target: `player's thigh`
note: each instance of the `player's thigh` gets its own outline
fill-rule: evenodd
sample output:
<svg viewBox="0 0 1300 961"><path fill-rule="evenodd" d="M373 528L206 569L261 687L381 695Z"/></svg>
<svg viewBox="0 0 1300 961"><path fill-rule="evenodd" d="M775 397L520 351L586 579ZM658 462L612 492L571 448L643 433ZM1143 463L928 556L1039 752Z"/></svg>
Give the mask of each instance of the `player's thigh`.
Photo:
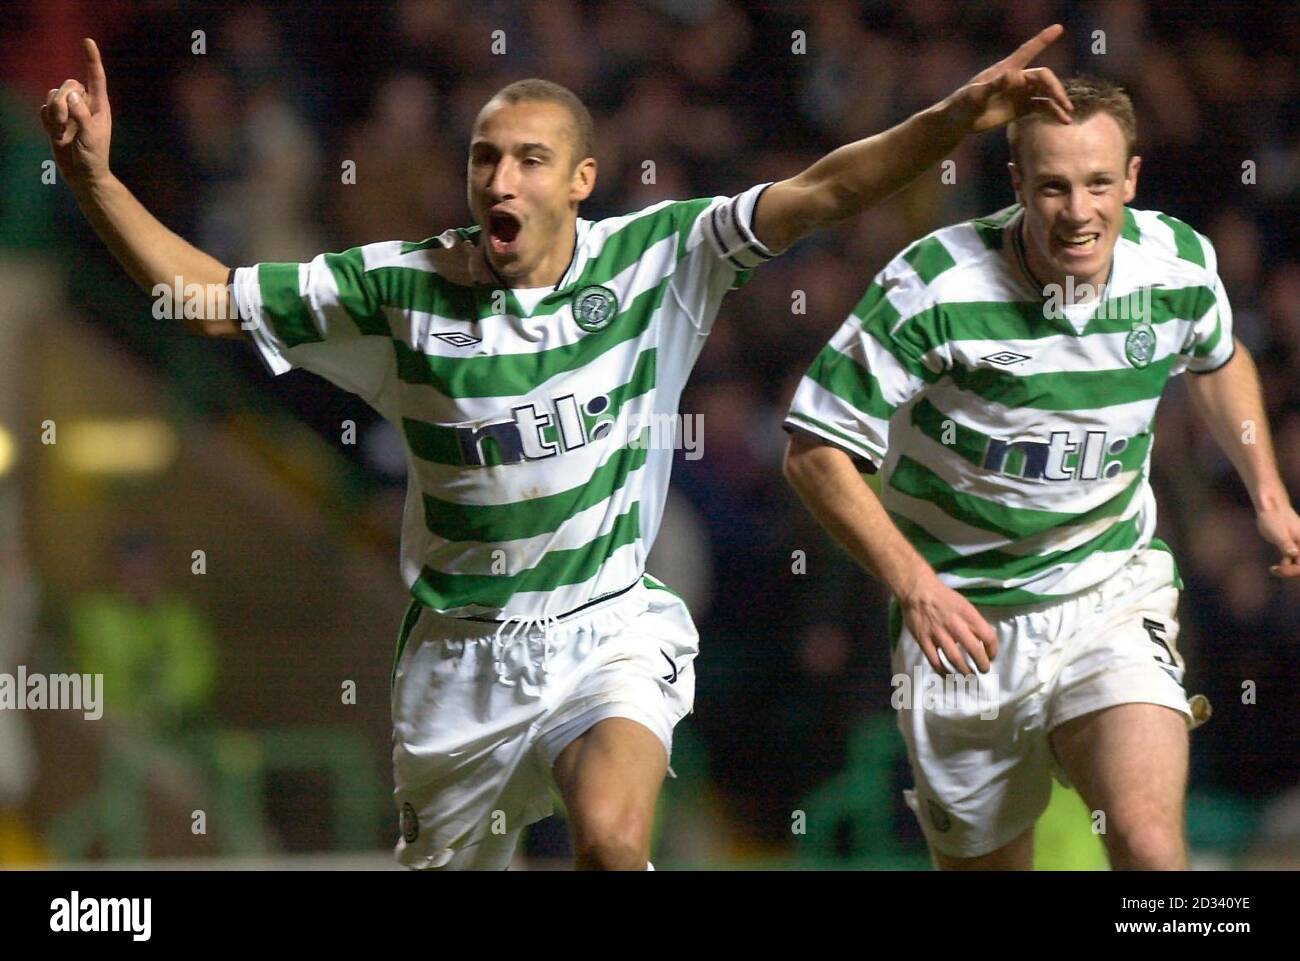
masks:
<svg viewBox="0 0 1300 961"><path fill-rule="evenodd" d="M994 670L959 686L941 684L904 624L892 656L898 723L914 778L914 789L903 795L918 819L938 867L1026 869L1032 865L1032 828L1050 800L1052 759L1044 725L1042 685L1032 656L1053 627L1036 614L990 619L1001 644ZM910 686L898 683L913 678Z"/></svg>
<svg viewBox="0 0 1300 961"><path fill-rule="evenodd" d="M963 858L949 856L931 847L932 859L937 869L944 871L1024 870L1033 870L1033 828L1031 827L1009 843L994 851L977 857Z"/></svg>
<svg viewBox="0 0 1300 961"><path fill-rule="evenodd" d="M667 768L668 758L660 738L642 724L625 717L608 717L600 721L564 748L557 757L553 767L553 776L564 800L578 842L587 838L603 839L613 836L636 843L639 848L648 846L655 805Z"/></svg>
<svg viewBox="0 0 1300 961"><path fill-rule="evenodd" d="M1105 814L1105 837L1109 840L1130 841L1135 834L1154 831L1181 839L1184 802L1188 771L1189 739L1185 717L1170 707L1147 703L1127 703L1093 712L1062 723L1051 733L1051 743L1059 764L1091 809Z"/></svg>

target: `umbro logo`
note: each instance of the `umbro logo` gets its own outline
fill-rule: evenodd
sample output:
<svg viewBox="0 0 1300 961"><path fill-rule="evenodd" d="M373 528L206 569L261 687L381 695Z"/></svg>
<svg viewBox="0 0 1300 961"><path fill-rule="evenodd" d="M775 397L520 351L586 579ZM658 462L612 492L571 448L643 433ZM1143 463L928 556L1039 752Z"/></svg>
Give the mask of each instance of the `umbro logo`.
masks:
<svg viewBox="0 0 1300 961"><path fill-rule="evenodd" d="M480 344L483 339L463 332L445 332L443 333L434 333L432 336L454 347L468 347Z"/></svg>
<svg viewBox="0 0 1300 961"><path fill-rule="evenodd" d="M1000 351L980 358L982 360L1002 366L1010 366L1031 359L1028 355L1018 353L1010 351Z"/></svg>

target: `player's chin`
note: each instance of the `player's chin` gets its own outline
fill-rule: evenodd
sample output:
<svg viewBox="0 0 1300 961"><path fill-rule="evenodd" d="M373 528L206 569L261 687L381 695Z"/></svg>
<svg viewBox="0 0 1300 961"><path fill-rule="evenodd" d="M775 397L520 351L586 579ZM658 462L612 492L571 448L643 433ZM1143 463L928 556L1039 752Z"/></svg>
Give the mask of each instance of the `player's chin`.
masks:
<svg viewBox="0 0 1300 961"><path fill-rule="evenodd" d="M515 249L500 251L490 247L487 252L487 260L491 266L501 278L511 282L520 273L523 261L519 251Z"/></svg>
<svg viewBox="0 0 1300 961"><path fill-rule="evenodd" d="M1092 248L1086 251L1077 251L1057 245L1053 252L1053 261L1062 274L1074 276L1076 280L1093 276L1102 270L1109 261L1111 251L1099 244L1094 244Z"/></svg>

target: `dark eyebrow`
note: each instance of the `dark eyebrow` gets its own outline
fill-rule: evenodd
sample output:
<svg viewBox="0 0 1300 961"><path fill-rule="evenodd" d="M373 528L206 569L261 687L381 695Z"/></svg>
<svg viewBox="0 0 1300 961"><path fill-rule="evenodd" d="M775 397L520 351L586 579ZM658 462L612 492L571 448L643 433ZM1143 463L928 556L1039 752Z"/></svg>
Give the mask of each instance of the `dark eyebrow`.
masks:
<svg viewBox="0 0 1300 961"><path fill-rule="evenodd" d="M1095 170L1085 174L1082 179L1085 183L1101 178L1122 178L1123 175L1111 170ZM1037 179L1038 183L1061 182L1069 182L1068 175L1053 172L1039 175Z"/></svg>
<svg viewBox="0 0 1300 961"><path fill-rule="evenodd" d="M543 143L537 142L528 142L517 145L514 152L521 154L543 153L549 156L555 156L556 152L550 147ZM476 140L471 143L470 148L471 155L487 153L493 155L497 155L501 152L497 145L485 140Z"/></svg>

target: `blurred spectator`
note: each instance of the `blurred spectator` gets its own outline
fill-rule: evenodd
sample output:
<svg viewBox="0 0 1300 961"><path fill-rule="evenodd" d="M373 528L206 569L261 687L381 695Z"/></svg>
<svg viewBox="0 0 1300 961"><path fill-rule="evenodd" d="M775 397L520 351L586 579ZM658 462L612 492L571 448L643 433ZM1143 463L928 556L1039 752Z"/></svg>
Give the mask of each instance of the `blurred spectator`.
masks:
<svg viewBox="0 0 1300 961"><path fill-rule="evenodd" d="M176 735L208 719L206 713L217 681L217 654L210 625L193 602L169 589L164 576L159 543L150 533L137 530L120 533L112 542L107 558L109 570L104 587L72 600L70 622L77 672L104 675L105 715L132 722L140 732L166 737Z"/></svg>

